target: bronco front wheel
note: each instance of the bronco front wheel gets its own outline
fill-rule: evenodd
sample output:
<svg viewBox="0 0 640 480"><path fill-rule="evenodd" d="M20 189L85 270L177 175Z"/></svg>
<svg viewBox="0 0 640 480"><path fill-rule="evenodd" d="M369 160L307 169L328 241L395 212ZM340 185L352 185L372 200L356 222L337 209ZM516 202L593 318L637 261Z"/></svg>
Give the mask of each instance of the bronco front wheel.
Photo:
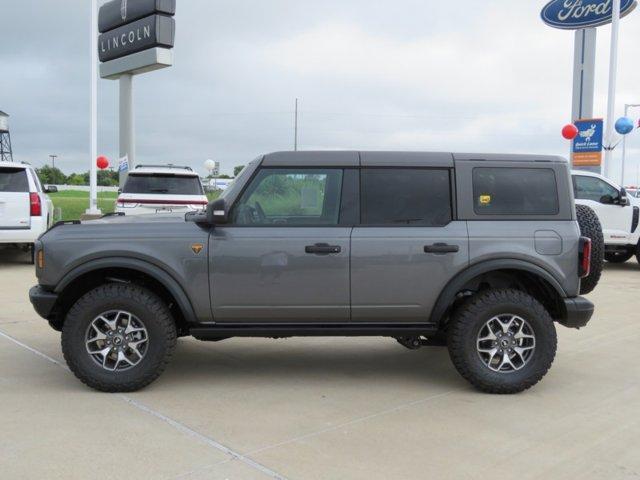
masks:
<svg viewBox="0 0 640 480"><path fill-rule="evenodd" d="M454 365L461 375L477 388L485 392L506 394L524 391L539 382L550 368L555 356L557 341L555 326L548 312L537 300L524 292L513 289L489 290L473 297L456 311L449 325L449 352Z"/></svg>
<svg viewBox="0 0 640 480"><path fill-rule="evenodd" d="M62 331L62 349L69 368L82 382L95 389L108 392L121 392L137 390L149 384L161 374L170 359L176 343L176 327L168 308L157 295L139 286L127 284L105 284L83 295L73 306L66 317Z"/></svg>

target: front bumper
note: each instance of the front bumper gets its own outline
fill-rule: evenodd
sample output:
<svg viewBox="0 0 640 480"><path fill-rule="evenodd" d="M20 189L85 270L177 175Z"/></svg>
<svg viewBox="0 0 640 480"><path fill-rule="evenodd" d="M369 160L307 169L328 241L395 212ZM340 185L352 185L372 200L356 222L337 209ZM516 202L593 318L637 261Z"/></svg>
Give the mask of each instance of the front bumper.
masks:
<svg viewBox="0 0 640 480"><path fill-rule="evenodd" d="M58 294L50 292L46 290L40 285L36 285L31 288L29 292L29 298L36 312L42 317L49 320L54 307L58 299Z"/></svg>
<svg viewBox="0 0 640 480"><path fill-rule="evenodd" d="M569 328L580 328L586 326L594 312L594 304L585 298L583 297L575 297L571 298L565 298L564 300L566 312L566 317L558 322Z"/></svg>

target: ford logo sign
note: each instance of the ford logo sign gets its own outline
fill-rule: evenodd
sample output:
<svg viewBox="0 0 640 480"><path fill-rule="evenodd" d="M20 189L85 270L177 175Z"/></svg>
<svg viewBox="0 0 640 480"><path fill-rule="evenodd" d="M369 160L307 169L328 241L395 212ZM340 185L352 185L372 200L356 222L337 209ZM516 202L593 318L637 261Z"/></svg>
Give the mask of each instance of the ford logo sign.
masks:
<svg viewBox="0 0 640 480"><path fill-rule="evenodd" d="M604 25L610 23L612 18L612 10L613 0L552 0L543 9L541 13L542 20L549 26L562 29L580 29ZM621 0L621 17L627 15L635 8L637 4L636 0Z"/></svg>

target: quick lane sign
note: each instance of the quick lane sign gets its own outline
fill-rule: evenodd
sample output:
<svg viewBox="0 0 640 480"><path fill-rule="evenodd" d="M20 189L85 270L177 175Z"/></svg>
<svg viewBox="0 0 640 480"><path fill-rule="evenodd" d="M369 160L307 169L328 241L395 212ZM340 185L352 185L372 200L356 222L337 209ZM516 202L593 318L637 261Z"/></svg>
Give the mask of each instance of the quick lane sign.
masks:
<svg viewBox="0 0 640 480"><path fill-rule="evenodd" d="M175 20L171 17L160 15L152 15L99 35L98 42L99 60L104 62L122 57L155 47L173 48L175 37Z"/></svg>
<svg viewBox="0 0 640 480"><path fill-rule="evenodd" d="M603 138L603 119L582 119L575 122L577 128L579 133L573 141L572 160L574 166L600 166L602 162Z"/></svg>
<svg viewBox="0 0 640 480"><path fill-rule="evenodd" d="M98 27L101 34L124 25L154 14L164 14L170 16L175 15L176 7L176 0L112 0L101 6L99 13Z"/></svg>

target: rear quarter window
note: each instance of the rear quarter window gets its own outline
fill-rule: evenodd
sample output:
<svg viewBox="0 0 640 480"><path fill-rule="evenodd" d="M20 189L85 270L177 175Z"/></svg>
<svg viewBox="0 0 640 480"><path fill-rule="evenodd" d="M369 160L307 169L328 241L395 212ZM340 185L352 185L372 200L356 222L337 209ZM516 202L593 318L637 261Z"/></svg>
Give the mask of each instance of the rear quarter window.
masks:
<svg viewBox="0 0 640 480"><path fill-rule="evenodd" d="M474 212L479 215L557 215L559 211L559 203L556 176L553 169L539 168L497 168L479 167L473 169Z"/></svg>
<svg viewBox="0 0 640 480"><path fill-rule="evenodd" d="M29 184L26 170L22 168L0 168L0 192L29 192Z"/></svg>

